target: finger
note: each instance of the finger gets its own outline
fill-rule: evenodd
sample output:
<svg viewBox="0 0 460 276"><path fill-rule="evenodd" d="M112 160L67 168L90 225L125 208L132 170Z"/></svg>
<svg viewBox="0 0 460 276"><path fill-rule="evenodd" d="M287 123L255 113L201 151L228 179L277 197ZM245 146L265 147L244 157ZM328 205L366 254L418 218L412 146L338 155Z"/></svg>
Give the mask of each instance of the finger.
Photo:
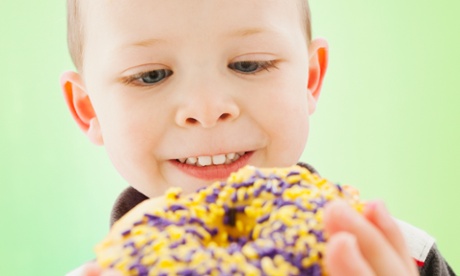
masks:
<svg viewBox="0 0 460 276"><path fill-rule="evenodd" d="M366 204L366 207L364 211L364 215L373 225L379 229L381 233L401 258L403 258L408 267L412 272L416 272L416 266L414 261L410 254L408 247L404 238L396 222L390 215L386 208L384 203L380 201L374 201Z"/></svg>
<svg viewBox="0 0 460 276"><path fill-rule="evenodd" d="M379 275L401 275L401 271L405 271L407 276L408 269L394 249L376 227L363 216L359 214L346 203L342 201L336 201L326 205L325 215L326 231L331 236L338 232L347 232L356 237L360 251L375 273Z"/></svg>
<svg viewBox="0 0 460 276"><path fill-rule="evenodd" d="M369 265L361 254L355 237L345 232L338 232L329 239L326 249L325 261L328 273L332 276L371 276L375 275Z"/></svg>

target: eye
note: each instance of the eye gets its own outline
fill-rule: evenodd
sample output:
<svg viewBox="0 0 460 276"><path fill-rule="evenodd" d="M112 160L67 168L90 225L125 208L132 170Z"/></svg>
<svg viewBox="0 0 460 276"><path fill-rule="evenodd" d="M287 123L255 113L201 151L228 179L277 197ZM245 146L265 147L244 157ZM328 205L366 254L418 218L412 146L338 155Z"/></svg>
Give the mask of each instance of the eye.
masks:
<svg viewBox="0 0 460 276"><path fill-rule="evenodd" d="M156 84L162 81L172 75L174 73L170 70L166 69L161 69L157 70L154 70L143 72L127 77L124 81L125 83L140 86L148 86Z"/></svg>
<svg viewBox="0 0 460 276"><path fill-rule="evenodd" d="M232 63L228 65L228 68L232 69L244 74L254 74L262 70L267 70L268 72L270 68L276 68L275 63L275 61L271 60L269 61L241 61Z"/></svg>
<svg viewBox="0 0 460 276"><path fill-rule="evenodd" d="M164 69L160 69L162 70L155 70L143 73L142 72L139 78L140 81L146 84L153 84L157 83L170 76L171 74L172 76L172 71Z"/></svg>

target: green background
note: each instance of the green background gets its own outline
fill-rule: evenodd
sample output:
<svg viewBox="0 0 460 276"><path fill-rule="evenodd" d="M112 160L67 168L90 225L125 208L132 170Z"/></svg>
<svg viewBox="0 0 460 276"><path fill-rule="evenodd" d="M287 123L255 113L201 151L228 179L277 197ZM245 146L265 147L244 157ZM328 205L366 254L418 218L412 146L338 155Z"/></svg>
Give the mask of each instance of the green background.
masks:
<svg viewBox="0 0 460 276"><path fill-rule="evenodd" d="M310 162L326 177L333 181L350 184L359 188L364 199L384 199L393 215L426 230L436 238L440 249L454 268L460 270L459 238L460 228L458 199L460 171L460 126L460 34L460 2L454 0L446 1L360 1L354 0L340 1L314 0L312 4L314 36L326 37L330 43L330 65L317 111L312 118L311 135L303 160ZM0 2L0 184L2 188L0 195L1 222L0 231L0 275L61 275L93 257L92 246L107 233L110 208L116 196L127 185L111 165L103 149L89 143L73 122L65 106L58 82L61 72L73 68L66 50L65 17L65 1L50 0L32 1L17 0Z"/></svg>

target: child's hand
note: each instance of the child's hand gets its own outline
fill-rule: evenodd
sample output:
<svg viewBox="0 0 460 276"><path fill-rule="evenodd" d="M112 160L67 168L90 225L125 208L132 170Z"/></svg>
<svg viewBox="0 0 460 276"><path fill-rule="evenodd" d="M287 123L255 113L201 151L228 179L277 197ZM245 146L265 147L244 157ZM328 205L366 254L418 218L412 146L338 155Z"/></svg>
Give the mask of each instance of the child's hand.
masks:
<svg viewBox="0 0 460 276"><path fill-rule="evenodd" d="M326 251L326 265L330 275L352 276L377 275L418 275L415 262L410 255L403 237L397 225L391 217L382 202L370 202L366 205L364 216L360 215L344 202L333 202L325 209L325 218L326 230L329 235L329 240Z"/></svg>
<svg viewBox="0 0 460 276"><path fill-rule="evenodd" d="M68 276L121 276L121 274L114 270L107 270L103 271L97 264L96 262L89 262L72 271L65 275Z"/></svg>

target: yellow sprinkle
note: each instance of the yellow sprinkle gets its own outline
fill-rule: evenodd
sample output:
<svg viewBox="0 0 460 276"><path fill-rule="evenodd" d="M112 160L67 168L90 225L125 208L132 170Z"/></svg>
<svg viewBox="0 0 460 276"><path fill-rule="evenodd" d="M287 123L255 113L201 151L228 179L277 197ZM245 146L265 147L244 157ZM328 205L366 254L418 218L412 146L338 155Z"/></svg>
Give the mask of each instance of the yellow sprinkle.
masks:
<svg viewBox="0 0 460 276"><path fill-rule="evenodd" d="M173 266L177 263L173 260L168 258L169 259L162 259L159 263L159 268L164 268L162 269L170 268L175 267Z"/></svg>
<svg viewBox="0 0 460 276"><path fill-rule="evenodd" d="M263 272L270 276L273 275L273 276L276 275L276 269L272 261L269 257L265 256L267 257L263 257L261 261L261 265Z"/></svg>
<svg viewBox="0 0 460 276"><path fill-rule="evenodd" d="M291 175L293 176L289 176L287 179L287 182L291 184L299 182L301 180L301 176L299 175Z"/></svg>
<svg viewBox="0 0 460 276"><path fill-rule="evenodd" d="M243 200L244 202L244 198L246 193L246 189L243 187L237 190L237 197L238 201L242 202Z"/></svg>
<svg viewBox="0 0 460 276"><path fill-rule="evenodd" d="M258 253L257 252L251 245L247 244L243 246L242 251L245 256L251 259L256 259L258 257Z"/></svg>

